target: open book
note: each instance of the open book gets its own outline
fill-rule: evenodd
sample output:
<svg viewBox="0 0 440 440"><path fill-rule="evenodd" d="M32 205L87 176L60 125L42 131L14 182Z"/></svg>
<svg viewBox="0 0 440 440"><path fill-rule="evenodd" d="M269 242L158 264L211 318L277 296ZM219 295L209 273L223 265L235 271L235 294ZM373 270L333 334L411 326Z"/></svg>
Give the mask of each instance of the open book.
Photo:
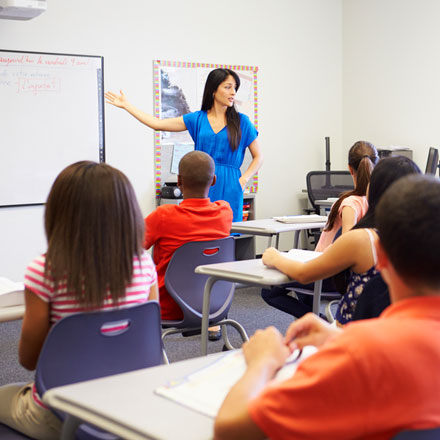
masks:
<svg viewBox="0 0 440 440"><path fill-rule="evenodd" d="M321 222L326 223L328 218L326 217L328 216L323 216L315 214L311 215L293 215L277 217L273 217L274 220L284 223L310 223Z"/></svg>
<svg viewBox="0 0 440 440"><path fill-rule="evenodd" d="M0 307L6 307L20 305L24 305L24 284L19 282L13 282L5 278L0 277Z"/></svg>
<svg viewBox="0 0 440 440"><path fill-rule="evenodd" d="M241 350L235 350L227 353L207 366L189 375L177 379L155 389L156 394L163 396L187 407L203 414L214 418L217 414L227 394L234 384L239 380L246 370L246 364L244 356ZM297 362L290 362L296 359L298 352L294 351L283 367L278 372L273 381L285 380L290 377L295 373L298 363L318 350L314 347L309 346L304 348L300 357Z"/></svg>

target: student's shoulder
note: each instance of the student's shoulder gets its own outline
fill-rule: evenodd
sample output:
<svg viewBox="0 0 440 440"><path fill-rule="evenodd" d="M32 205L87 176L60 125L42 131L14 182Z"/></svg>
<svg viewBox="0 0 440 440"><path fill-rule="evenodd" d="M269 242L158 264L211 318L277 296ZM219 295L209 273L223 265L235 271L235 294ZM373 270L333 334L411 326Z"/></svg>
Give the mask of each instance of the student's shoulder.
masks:
<svg viewBox="0 0 440 440"><path fill-rule="evenodd" d="M348 231L340 236L332 245L332 247L339 247L337 248L347 247L351 248L356 247L362 247L366 245L369 240L369 236L365 229L361 228L357 229L353 229Z"/></svg>
<svg viewBox="0 0 440 440"><path fill-rule="evenodd" d="M45 254L41 254L33 259L28 265L27 268L27 272L30 271L35 271L43 273L45 270L46 259L46 255Z"/></svg>
<svg viewBox="0 0 440 440"><path fill-rule="evenodd" d="M212 206L214 206L220 211L224 211L232 214L232 210L229 203L227 201L221 200L217 200L219 201L212 202Z"/></svg>
<svg viewBox="0 0 440 440"><path fill-rule="evenodd" d="M153 220L153 219L166 217L172 215L178 211L180 209L178 204L175 204L171 203L169 204L165 204L158 207L148 215L145 219L146 222Z"/></svg>
<svg viewBox="0 0 440 440"><path fill-rule="evenodd" d="M366 196L352 195L350 195L342 200L341 205L341 207L350 206L362 206L367 205L368 207L368 204Z"/></svg>

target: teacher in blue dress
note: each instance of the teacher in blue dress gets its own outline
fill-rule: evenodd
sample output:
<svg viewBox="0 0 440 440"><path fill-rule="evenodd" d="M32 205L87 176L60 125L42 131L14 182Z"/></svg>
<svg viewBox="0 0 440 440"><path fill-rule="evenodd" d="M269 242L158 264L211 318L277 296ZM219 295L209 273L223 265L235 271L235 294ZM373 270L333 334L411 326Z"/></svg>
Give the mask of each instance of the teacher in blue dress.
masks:
<svg viewBox="0 0 440 440"><path fill-rule="evenodd" d="M250 178L256 173L261 166L263 159L257 139L258 132L247 116L236 111L234 104L236 94L240 84L239 76L233 70L220 68L210 72L205 83L201 110L183 115L175 118L159 119L136 108L128 101L121 90L120 95L110 92L105 92L105 97L108 103L124 109L144 124L155 130L175 132L188 130L195 144L195 149L208 153L215 161L217 181L210 191L209 196L211 201L222 200L228 201L233 211L233 221L241 221L243 217L243 191ZM240 168L243 162L246 148L251 152L252 160L245 172L241 175Z"/></svg>

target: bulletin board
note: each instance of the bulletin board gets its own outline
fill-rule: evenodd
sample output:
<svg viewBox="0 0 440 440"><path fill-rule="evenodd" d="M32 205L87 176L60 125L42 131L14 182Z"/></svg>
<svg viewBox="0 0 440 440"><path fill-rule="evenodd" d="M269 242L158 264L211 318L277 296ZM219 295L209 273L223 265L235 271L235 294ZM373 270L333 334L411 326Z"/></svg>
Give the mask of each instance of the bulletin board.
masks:
<svg viewBox="0 0 440 440"><path fill-rule="evenodd" d="M205 82L210 71L217 68L229 68L238 74L241 84L235 98L235 104L238 111L247 115L258 130L258 120L257 67L219 64L155 60L153 64L154 72L154 115L162 119L181 116L187 113L200 110ZM187 131L181 132L167 132L155 131L155 178L156 194L159 195L160 189L164 182L176 181L176 170L178 161L185 153L195 148L191 137ZM258 175L254 175L252 182L247 187L251 193L256 193L258 189ZM247 148L241 171L245 171L253 158Z"/></svg>
<svg viewBox="0 0 440 440"><path fill-rule="evenodd" d="M0 206L5 207L42 204L46 201L52 183L61 170L71 163L82 160L105 161L104 138L103 56L96 56L0 50Z"/></svg>

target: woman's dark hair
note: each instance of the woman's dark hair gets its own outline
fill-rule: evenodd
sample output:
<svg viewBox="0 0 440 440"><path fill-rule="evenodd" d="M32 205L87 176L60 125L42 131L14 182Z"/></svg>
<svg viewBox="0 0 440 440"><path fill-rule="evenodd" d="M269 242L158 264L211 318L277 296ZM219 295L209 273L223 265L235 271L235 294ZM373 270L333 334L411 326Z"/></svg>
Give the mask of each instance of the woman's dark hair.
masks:
<svg viewBox="0 0 440 440"><path fill-rule="evenodd" d="M235 72L229 69L218 68L211 71L208 76L205 85L202 102L201 110L208 112L212 107L214 102L214 95L221 83L225 81L228 76L232 76L234 78L236 85L236 91L238 91L240 84L240 78ZM234 104L232 107L228 107L226 111L226 118L228 138L232 151L236 150L240 144L241 136L240 118Z"/></svg>
<svg viewBox="0 0 440 440"><path fill-rule="evenodd" d="M106 164L87 161L82 161L73 164L64 169L56 179L51 189L46 203L45 216L45 229L48 242L45 273L55 281L55 290L67 282L67 291L72 293L78 302L87 308L100 307L109 295L116 304L125 294L126 284L131 283L133 272L133 259L136 255L140 260L143 250L144 224L141 212L133 189L127 177L120 171Z"/></svg>
<svg viewBox="0 0 440 440"><path fill-rule="evenodd" d="M362 141L357 141L350 149L348 155L348 163L355 173L356 180L355 188L350 191L344 192L333 205L329 215L325 230L331 230L333 227L339 214L339 209L341 204L344 199L353 195L365 197L370 180L371 173L378 160L378 154L374 145L368 142Z"/></svg>
<svg viewBox="0 0 440 440"><path fill-rule="evenodd" d="M368 193L368 199L369 207L364 217L355 225L353 229L364 228L372 228L376 227L375 222L375 213L376 207L381 197L384 193L394 182L402 177L413 174L421 174L420 168L409 158L402 156L394 156L381 159L376 166L371 174L370 185Z"/></svg>

